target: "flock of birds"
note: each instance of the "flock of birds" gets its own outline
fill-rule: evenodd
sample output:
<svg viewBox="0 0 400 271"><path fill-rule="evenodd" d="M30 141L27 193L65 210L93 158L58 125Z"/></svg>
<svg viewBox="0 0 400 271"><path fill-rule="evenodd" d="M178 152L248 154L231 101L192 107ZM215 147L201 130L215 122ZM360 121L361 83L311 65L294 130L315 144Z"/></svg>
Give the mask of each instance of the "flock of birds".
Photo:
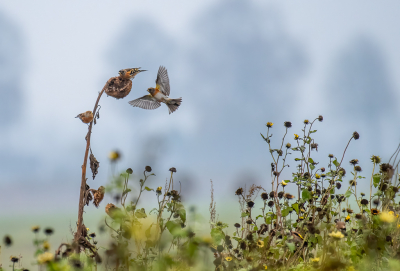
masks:
<svg viewBox="0 0 400 271"><path fill-rule="evenodd" d="M166 68L160 65L157 75L155 88L151 87L147 89L148 94L129 102L130 105L144 109L151 110L155 109L161 106L161 103L165 103L167 106L170 114L177 110L181 104L182 98L173 99L168 97L170 94L170 87L168 74ZM123 98L130 92L132 85L131 80L138 74L147 70L140 70L140 68L131 68L127 69L119 70L119 77L114 77L108 80L104 88L108 95L118 98ZM87 111L76 116L76 118L79 118L82 122L87 124L93 121L94 115L92 111Z"/></svg>

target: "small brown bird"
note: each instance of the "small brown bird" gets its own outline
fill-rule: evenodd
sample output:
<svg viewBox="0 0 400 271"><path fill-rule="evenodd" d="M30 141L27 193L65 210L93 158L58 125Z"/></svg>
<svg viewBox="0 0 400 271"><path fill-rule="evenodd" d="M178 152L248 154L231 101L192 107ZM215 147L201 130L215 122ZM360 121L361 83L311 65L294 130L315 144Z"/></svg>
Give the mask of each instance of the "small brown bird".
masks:
<svg viewBox="0 0 400 271"><path fill-rule="evenodd" d="M103 186L101 186L93 193L94 199L93 204L97 207L99 207L100 202L102 201L104 197L105 189Z"/></svg>
<svg viewBox="0 0 400 271"><path fill-rule="evenodd" d="M145 109L152 110L157 108L161 106L161 102L165 103L168 107L170 114L177 110L181 103L183 98L173 99L169 98L170 91L170 87L168 74L166 68L160 65L158 72L156 82L156 88L148 88L147 90L150 94L146 95L135 100L129 102L129 104L135 107L139 107Z"/></svg>
<svg viewBox="0 0 400 271"><path fill-rule="evenodd" d="M146 71L147 70L140 70L140 66L139 68L133 68L123 69L119 71L119 76L124 79L134 79L134 78L138 73Z"/></svg>
<svg viewBox="0 0 400 271"><path fill-rule="evenodd" d="M91 122L92 121L94 117L92 111L87 111L85 112L80 114L75 117L78 118L82 121L82 122L87 124Z"/></svg>

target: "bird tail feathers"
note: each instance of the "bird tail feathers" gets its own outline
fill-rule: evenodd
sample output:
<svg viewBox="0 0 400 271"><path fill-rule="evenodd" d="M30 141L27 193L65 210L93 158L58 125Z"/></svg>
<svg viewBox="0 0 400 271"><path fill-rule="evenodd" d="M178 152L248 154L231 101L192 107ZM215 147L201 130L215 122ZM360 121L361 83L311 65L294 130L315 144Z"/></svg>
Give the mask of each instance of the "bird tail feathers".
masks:
<svg viewBox="0 0 400 271"><path fill-rule="evenodd" d="M177 98L179 99L168 99L167 103L165 104L167 105L169 110L169 114L170 114L177 110L181 104L182 100L182 98Z"/></svg>

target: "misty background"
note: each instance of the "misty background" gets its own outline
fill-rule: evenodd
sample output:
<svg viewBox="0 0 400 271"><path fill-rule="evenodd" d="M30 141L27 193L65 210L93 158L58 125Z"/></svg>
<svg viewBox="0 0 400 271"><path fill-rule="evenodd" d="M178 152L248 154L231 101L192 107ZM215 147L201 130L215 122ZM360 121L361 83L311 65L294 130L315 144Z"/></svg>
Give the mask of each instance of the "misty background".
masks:
<svg viewBox="0 0 400 271"><path fill-rule="evenodd" d="M138 67L149 70L135 77L131 93L121 101L102 95L100 117L93 129L91 149L100 163L99 173L94 181L88 171L88 183L93 189L106 184L113 175L108 155L111 150L120 150L122 157L115 172L131 167L136 175L130 183L135 187L146 165L151 165L156 176L148 182L148 187L164 186L170 166L176 168L175 182L180 182L184 200L187 206L197 206L206 223L210 196L210 179L214 184L214 195L221 218L238 217L239 211L234 192L240 186L255 184L270 188L270 157L267 145L259 135L266 132L266 121L274 122L272 144L277 149L284 133L283 121L291 121L293 125L288 134L288 142L294 144L293 133L301 133L303 119L313 120L320 114L324 116L324 122L315 124L315 139L320 148L311 156L323 166L327 166L329 152L340 158L353 131L360 132L360 140L351 143L344 161L345 168L350 171L349 159L358 158L367 180L359 183L361 192L367 192L372 168L370 155L380 155L386 162L399 142L399 105L400 69L399 2L339 1L335 3L265 1L115 1L108 3L89 0L67 2L41 1L4 1L0 6L0 155L0 235L18 233L30 239L29 227L36 224L55 227L63 238L70 238L69 225L74 225L77 214L80 182L87 126L74 117L81 112L92 110L99 91L110 77L117 76L120 69ZM153 87L159 65L168 68L172 98L183 97L180 109L170 116L165 105L152 111L131 107L127 102L146 94L146 88ZM86 208L86 214L95 228L104 215L104 206L113 199L109 195L98 209L92 206ZM155 194L150 193L140 201L145 207L155 203ZM292 167L285 171L283 178L290 178L296 156L294 152L290 159Z"/></svg>

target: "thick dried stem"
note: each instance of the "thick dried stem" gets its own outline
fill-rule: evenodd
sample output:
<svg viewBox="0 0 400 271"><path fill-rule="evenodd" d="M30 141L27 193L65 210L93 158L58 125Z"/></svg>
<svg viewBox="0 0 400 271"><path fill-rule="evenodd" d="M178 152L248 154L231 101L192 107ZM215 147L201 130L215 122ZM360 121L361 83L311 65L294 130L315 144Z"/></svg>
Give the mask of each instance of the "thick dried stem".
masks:
<svg viewBox="0 0 400 271"><path fill-rule="evenodd" d="M86 185L86 172L88 157L90 146L91 133L93 124L93 120L89 125L88 130L88 132L86 136L86 140L87 144L86 145L84 159L82 167L82 173L81 184L79 202L78 221L77 230L74 239L77 244L81 236L82 231L83 219L83 215L85 203L84 200ZM99 101L101 97L105 90L105 88L103 88L101 92L99 94L94 107L93 111L93 115L95 115L97 110ZM76 252L79 253L80 248L77 246Z"/></svg>

